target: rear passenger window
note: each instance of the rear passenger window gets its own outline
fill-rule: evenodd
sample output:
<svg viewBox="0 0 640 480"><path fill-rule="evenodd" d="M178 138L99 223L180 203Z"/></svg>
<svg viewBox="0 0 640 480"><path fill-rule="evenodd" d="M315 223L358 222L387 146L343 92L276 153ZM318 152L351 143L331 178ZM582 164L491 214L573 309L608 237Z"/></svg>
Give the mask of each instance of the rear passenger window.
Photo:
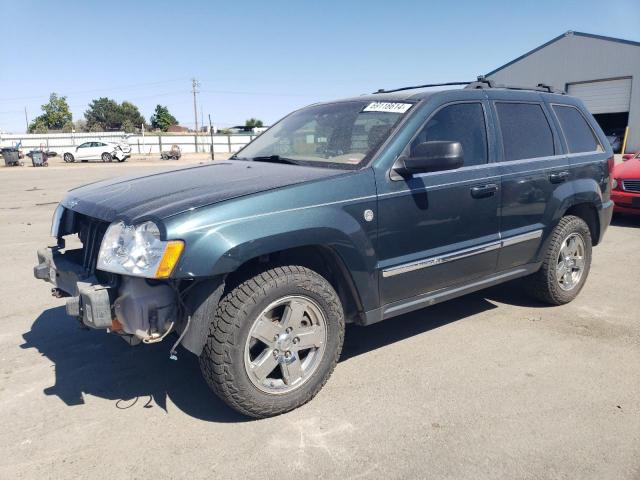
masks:
<svg viewBox="0 0 640 480"><path fill-rule="evenodd" d="M567 143L568 147L570 153L591 152L602 148L597 140L592 130L581 113L574 107L569 106L553 105L553 109L559 121Z"/></svg>
<svg viewBox="0 0 640 480"><path fill-rule="evenodd" d="M447 106L438 111L428 122L412 143L411 148L415 147L417 144L429 141L456 141L462 143L464 162L464 166L478 165L487 163L487 143L486 128L482 103L460 103Z"/></svg>
<svg viewBox="0 0 640 480"><path fill-rule="evenodd" d="M496 107L503 141L505 160L507 161L549 156L555 155L552 131L542 108L539 104L517 103L509 103L497 102Z"/></svg>

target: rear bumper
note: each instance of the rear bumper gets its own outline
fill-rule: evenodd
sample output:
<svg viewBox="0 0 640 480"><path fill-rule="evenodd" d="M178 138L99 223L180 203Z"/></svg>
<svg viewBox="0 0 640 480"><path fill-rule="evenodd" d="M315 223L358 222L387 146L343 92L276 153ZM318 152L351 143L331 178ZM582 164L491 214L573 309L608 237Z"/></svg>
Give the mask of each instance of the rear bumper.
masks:
<svg viewBox="0 0 640 480"><path fill-rule="evenodd" d="M614 201L608 200L610 201L604 203L599 207L598 212L600 229L599 233L598 244L603 240L604 234L610 223L612 218L614 205Z"/></svg>

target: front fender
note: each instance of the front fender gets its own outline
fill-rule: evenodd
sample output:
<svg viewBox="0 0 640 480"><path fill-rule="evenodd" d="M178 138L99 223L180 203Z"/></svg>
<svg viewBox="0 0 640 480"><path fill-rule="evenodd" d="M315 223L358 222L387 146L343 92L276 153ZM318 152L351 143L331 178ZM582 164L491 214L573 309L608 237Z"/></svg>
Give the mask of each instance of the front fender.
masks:
<svg viewBox="0 0 640 480"><path fill-rule="evenodd" d="M344 176L331 182L319 182L311 188L309 184L290 188L285 191L266 193L213 207L209 213L197 211L181 219L173 219L167 230L171 238L182 238L185 242L185 253L173 274L173 278L206 278L233 272L246 262L261 256L294 248L310 246L321 246L330 248L337 254L350 274L365 309L377 308L378 296L376 267L377 261L373 240L376 232L376 221L365 221L363 212L368 209L375 210L376 200L373 179L371 175ZM204 222L203 217L212 219L211 223ZM250 205L252 213L246 214Z"/></svg>

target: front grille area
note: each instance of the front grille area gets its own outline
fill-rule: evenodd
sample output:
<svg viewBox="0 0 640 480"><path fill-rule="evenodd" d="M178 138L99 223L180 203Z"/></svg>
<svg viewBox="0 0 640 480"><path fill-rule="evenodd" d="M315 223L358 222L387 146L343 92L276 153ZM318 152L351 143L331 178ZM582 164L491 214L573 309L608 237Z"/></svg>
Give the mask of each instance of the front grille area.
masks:
<svg viewBox="0 0 640 480"><path fill-rule="evenodd" d="M622 181L622 187L624 191L631 192L635 192L640 193L640 179L626 179Z"/></svg>
<svg viewBox="0 0 640 480"><path fill-rule="evenodd" d="M108 223L92 218L85 216L80 216L79 220L79 226L78 235L82 244L82 257L83 267L89 274L94 274L95 272L98 255L102 239L108 227Z"/></svg>

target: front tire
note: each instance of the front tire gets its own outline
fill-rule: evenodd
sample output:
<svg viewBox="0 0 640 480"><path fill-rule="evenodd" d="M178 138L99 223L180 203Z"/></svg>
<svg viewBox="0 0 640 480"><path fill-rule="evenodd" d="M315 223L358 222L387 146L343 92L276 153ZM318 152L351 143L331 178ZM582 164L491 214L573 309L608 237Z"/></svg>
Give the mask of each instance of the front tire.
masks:
<svg viewBox="0 0 640 480"><path fill-rule="evenodd" d="M586 223L579 217L569 215L562 218L551 234L551 238L540 270L526 279L526 286L530 294L540 301L554 305L562 305L570 302L578 295L585 283L590 269L592 250L592 244L590 231Z"/></svg>
<svg viewBox="0 0 640 480"><path fill-rule="evenodd" d="M209 335L200 358L201 370L209 386L227 404L243 414L258 418L273 416L292 410L311 400L320 390L329 378L339 358L344 338L344 314L338 295L326 279L313 271L301 266L285 266L270 269L251 278L229 292L215 305L202 304L194 315L207 315L211 320Z"/></svg>
<svg viewBox="0 0 640 480"><path fill-rule="evenodd" d="M102 162L112 162L113 158L112 155L106 152L101 155Z"/></svg>
<svg viewBox="0 0 640 480"><path fill-rule="evenodd" d="M65 153L63 156L63 160L67 163L72 163L76 160L75 159L73 155L69 153Z"/></svg>

